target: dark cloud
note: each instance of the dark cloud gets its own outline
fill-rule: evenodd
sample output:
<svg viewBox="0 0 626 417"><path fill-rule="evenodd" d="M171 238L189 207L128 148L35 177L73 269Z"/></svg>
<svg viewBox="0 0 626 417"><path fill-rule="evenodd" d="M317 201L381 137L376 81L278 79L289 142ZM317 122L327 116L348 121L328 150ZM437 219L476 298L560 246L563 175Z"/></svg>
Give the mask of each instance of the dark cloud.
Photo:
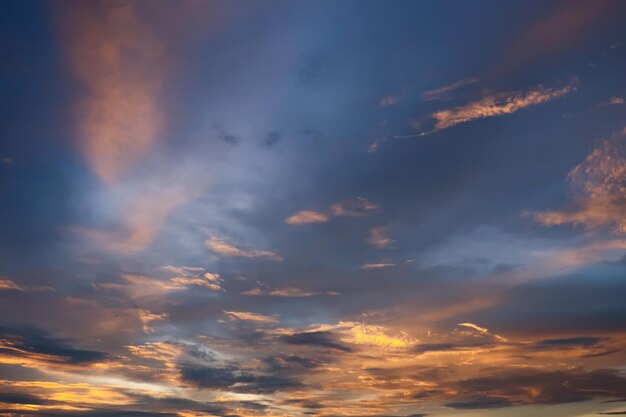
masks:
<svg viewBox="0 0 626 417"><path fill-rule="evenodd" d="M239 143L240 139L239 137L231 133L221 130L220 130L218 134L218 138L224 142L230 145L236 145Z"/></svg>
<svg viewBox="0 0 626 417"><path fill-rule="evenodd" d="M320 360L292 354L285 354L281 355L275 355L264 358L263 361L271 371L276 372L284 371L291 372L305 371L314 369L321 366L325 363Z"/></svg>
<svg viewBox="0 0 626 417"><path fill-rule="evenodd" d="M50 401L33 395L22 393L16 393L6 392L4 393L0 393L0 403L15 404L21 404L40 405L49 404Z"/></svg>
<svg viewBox="0 0 626 417"><path fill-rule="evenodd" d="M414 351L419 354L430 352L460 351L465 350L478 348L482 348L494 346L494 343L487 341L482 342L467 342L449 343L427 344L419 344L414 347Z"/></svg>
<svg viewBox="0 0 626 417"><path fill-rule="evenodd" d="M338 341L332 332L324 331L316 331L314 332L308 332L298 333L291 335L284 336L280 339L285 343L293 345L316 346L344 352L351 352L354 350L350 347L345 345Z"/></svg>
<svg viewBox="0 0 626 417"><path fill-rule="evenodd" d="M263 141L264 146L269 147L267 148L272 147L276 145L282 138L282 133L278 131L275 130L267 133L264 138Z"/></svg>
<svg viewBox="0 0 626 417"><path fill-rule="evenodd" d="M536 347L540 349L543 348L557 348L580 347L591 347L596 345L603 341L603 339L595 337L571 337L573 338L551 339L545 339L540 341L536 343Z"/></svg>
<svg viewBox="0 0 626 417"><path fill-rule="evenodd" d="M10 346L12 348L0 347L0 354L22 357L33 357L54 363L58 363L76 365L88 364L102 361L106 359L108 355L99 351L76 348L70 345L71 341L63 339L55 338L46 331L32 327L27 326L15 327L0 326L0 340L5 341L5 346Z"/></svg>
<svg viewBox="0 0 626 417"><path fill-rule="evenodd" d="M207 388L221 390L231 390L236 392L247 393L265 394L280 391L285 391L303 387L303 384L291 378L269 375L256 375L241 370L234 366L220 367L216 367L189 365L182 365L179 370L180 376L183 381L199 388Z"/></svg>
<svg viewBox="0 0 626 417"><path fill-rule="evenodd" d="M508 372L500 372L496 375L470 378L450 384L458 393L458 397L468 396L460 400L451 403L467 403L471 405L476 399L478 405L484 398L495 399L506 399L511 405L532 404L555 404L584 401L599 397L621 397L626 394L626 380L616 370L574 371L542 371L512 369ZM508 405L494 405L488 402L489 407ZM534 391L533 396L529 395L530 390ZM477 406L473 408L482 408Z"/></svg>
<svg viewBox="0 0 626 417"><path fill-rule="evenodd" d="M506 398L488 397L481 397L475 398L465 401L461 401L449 402L444 405L451 408L472 410L477 409L483 409L498 408L507 407L513 405L512 401Z"/></svg>

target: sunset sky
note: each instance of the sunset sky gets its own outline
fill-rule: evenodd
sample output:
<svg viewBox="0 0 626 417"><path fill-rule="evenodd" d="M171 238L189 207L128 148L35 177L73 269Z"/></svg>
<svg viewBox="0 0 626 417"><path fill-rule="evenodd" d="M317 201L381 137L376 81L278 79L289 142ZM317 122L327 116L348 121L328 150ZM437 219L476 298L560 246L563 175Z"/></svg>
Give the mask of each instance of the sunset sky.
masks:
<svg viewBox="0 0 626 417"><path fill-rule="evenodd" d="M0 10L0 417L585 417L626 414L626 1L596 0L392 0L102 0L2 0Z"/></svg>

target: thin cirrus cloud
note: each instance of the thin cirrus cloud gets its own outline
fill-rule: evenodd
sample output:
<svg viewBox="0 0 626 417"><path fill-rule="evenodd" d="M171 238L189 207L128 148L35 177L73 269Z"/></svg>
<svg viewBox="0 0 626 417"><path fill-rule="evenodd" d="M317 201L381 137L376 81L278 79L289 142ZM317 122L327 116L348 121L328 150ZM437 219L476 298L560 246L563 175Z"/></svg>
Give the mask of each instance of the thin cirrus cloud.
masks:
<svg viewBox="0 0 626 417"><path fill-rule="evenodd" d="M361 269L367 270L371 270L388 268L396 266L396 264L395 263L387 262L383 262L379 263L374 263L362 264Z"/></svg>
<svg viewBox="0 0 626 417"><path fill-rule="evenodd" d="M157 186L151 184L141 185L135 190L114 190L106 197L114 201L118 201L119 211L118 227L104 230L88 228L75 228L74 231L81 235L86 237L101 248L111 252L136 254L146 249L154 240L173 212L193 200L201 194L201 187L197 183L187 187L182 179L177 183L162 183Z"/></svg>
<svg viewBox="0 0 626 417"><path fill-rule="evenodd" d="M435 89L429 90L424 92L421 96L424 101L441 100L449 99L452 92L461 88L475 83L480 80L477 78L466 78Z"/></svg>
<svg viewBox="0 0 626 417"><path fill-rule="evenodd" d="M524 92L501 93L489 95L479 100L461 106L440 110L430 114L429 118L435 122L433 130L410 135L396 136L396 138L415 137L425 136L448 129L448 128L481 119L503 116L512 114L526 108L549 102L566 96L575 91L577 86L573 82L563 87L555 89L539 86Z"/></svg>
<svg viewBox="0 0 626 417"><path fill-rule="evenodd" d="M254 296L262 296L285 297L302 298L323 295L335 296L339 293L332 291L322 292L318 292L292 287L274 288L270 288L265 285L261 285L252 289L242 292L243 295Z"/></svg>
<svg viewBox="0 0 626 417"><path fill-rule="evenodd" d="M211 235L205 242L206 246L216 254L225 257L239 257L248 258L265 259L277 262L282 262L283 257L273 252L266 250L260 250L240 247L230 243L221 238L214 235Z"/></svg>
<svg viewBox="0 0 626 417"><path fill-rule="evenodd" d="M328 221L334 217L356 217L376 213L379 209L379 205L361 197L334 203L324 212L318 212L310 210L305 210L299 211L285 219L286 224L297 225L316 223L323 223Z"/></svg>
<svg viewBox="0 0 626 417"><path fill-rule="evenodd" d="M626 233L626 130L605 141L598 147L591 152L583 162L570 171L569 176L575 197L575 208L568 210L547 211L534 214L536 221L546 226L571 225L580 225L590 229L597 229L601 227L609 227L621 234Z"/></svg>
<svg viewBox="0 0 626 417"><path fill-rule="evenodd" d="M235 320L248 321L259 323L278 323L279 321L276 316L270 316L257 313L236 311L223 311L231 320Z"/></svg>
<svg viewBox="0 0 626 417"><path fill-rule="evenodd" d="M378 249L382 249L386 248L394 242L389 233L386 227L378 226L370 229L369 233L369 237L367 238L367 242L374 247Z"/></svg>
<svg viewBox="0 0 626 417"><path fill-rule="evenodd" d="M90 3L78 2L62 12L62 28L70 62L78 80L85 88L85 96L76 109L80 138L78 145L95 173L106 183L115 183L122 174L155 144L164 126L165 118L159 101L168 66L165 44L156 37L156 29L142 19L135 3Z"/></svg>

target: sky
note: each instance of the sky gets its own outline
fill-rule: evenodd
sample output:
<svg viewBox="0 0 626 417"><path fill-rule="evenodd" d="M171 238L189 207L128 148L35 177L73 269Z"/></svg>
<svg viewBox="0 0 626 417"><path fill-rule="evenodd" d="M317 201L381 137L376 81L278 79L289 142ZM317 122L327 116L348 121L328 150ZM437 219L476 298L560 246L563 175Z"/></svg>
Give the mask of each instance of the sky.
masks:
<svg viewBox="0 0 626 417"><path fill-rule="evenodd" d="M626 414L626 3L618 0L438 1L171 0L4 0L0 8L0 417L522 417L583 417Z"/></svg>

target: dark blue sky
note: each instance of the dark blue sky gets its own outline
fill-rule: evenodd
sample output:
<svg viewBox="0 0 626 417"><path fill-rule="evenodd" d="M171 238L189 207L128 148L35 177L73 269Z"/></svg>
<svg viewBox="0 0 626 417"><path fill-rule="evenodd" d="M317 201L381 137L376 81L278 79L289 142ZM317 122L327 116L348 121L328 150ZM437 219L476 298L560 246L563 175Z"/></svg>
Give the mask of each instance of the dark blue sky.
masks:
<svg viewBox="0 0 626 417"><path fill-rule="evenodd" d="M375 416L588 416L626 411L626 303L626 78L626 5L619 1L195 1L26 1L0 3L0 298L0 416Z"/></svg>

